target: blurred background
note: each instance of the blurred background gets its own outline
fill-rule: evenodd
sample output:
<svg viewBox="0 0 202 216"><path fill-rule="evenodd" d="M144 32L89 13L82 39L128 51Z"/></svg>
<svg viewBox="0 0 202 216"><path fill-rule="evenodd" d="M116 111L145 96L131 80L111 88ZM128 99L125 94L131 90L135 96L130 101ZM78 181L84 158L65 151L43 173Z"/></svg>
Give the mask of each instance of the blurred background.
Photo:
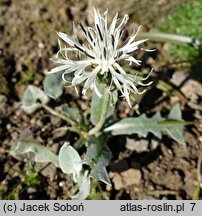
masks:
<svg viewBox="0 0 202 216"><path fill-rule="evenodd" d="M78 137L64 129L65 123L42 110L31 116L24 114L20 107L20 101L27 85L32 84L41 87L44 77L53 65L49 60L58 49L57 38L55 31L60 31L72 36L72 22L78 25L81 19L84 25L92 25L92 17L89 12L93 6L103 12L108 8L108 14L112 18L117 11L120 17L127 13L130 17L126 35L130 35L133 28L142 25L142 32L157 32L189 36L193 41L202 39L202 0L180 0L176 1L168 0L130 0L126 1L118 0L82 0L0 0L0 199L67 199L73 183L71 177L64 176L61 172L51 165L38 169L33 161L13 159L9 154L9 150L20 139L29 139L46 146L57 152L64 140L75 141ZM194 123L185 127L184 134L186 146L179 145L165 134L162 140L158 140L150 134L146 140L140 137L116 137L111 139L109 145L114 155L108 171L112 181L112 188L95 182L89 199L186 199L201 198L200 187L200 171L197 165L201 151L202 133L201 119L202 115L202 65L202 48L193 44L180 44L160 41L155 41L151 39L144 48L156 48L155 53L141 53L137 56L144 62L140 68L133 66L132 69L148 72L153 66L154 70L153 77L154 83L144 96L132 96L134 108L130 109L125 101L121 99L117 105L117 112L114 116L114 120L144 113L151 116L159 110L163 115L167 115L174 104L180 103L184 120ZM86 96L77 96L72 88L65 88L62 98L55 102L51 101L51 106L59 109L61 104L65 103L78 107L85 115L89 114L90 93Z"/></svg>

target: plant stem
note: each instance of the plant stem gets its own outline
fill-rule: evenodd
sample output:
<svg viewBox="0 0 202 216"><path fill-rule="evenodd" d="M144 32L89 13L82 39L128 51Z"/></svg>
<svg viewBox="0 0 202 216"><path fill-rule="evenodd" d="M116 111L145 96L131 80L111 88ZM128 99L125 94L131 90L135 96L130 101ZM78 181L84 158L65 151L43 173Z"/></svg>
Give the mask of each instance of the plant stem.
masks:
<svg viewBox="0 0 202 216"><path fill-rule="evenodd" d="M74 124L75 126L75 122L71 119L67 117L69 116L67 116L57 112L48 106L43 104L42 103L42 107L53 115L58 117L62 119L73 126Z"/></svg>
<svg viewBox="0 0 202 216"><path fill-rule="evenodd" d="M201 179L201 171L202 157L202 151L201 151L198 159L197 166L197 172L198 180L199 184L202 184Z"/></svg>
<svg viewBox="0 0 202 216"><path fill-rule="evenodd" d="M166 82L162 80L158 80L156 84L156 87L161 90L165 92L171 92L177 96L185 103L187 102L187 100L185 96L178 90L173 87L173 86L168 83L166 83Z"/></svg>
<svg viewBox="0 0 202 216"><path fill-rule="evenodd" d="M165 120L167 121L158 122L159 125L165 125L163 124L169 125L167 124L174 125L196 125L201 123L197 121L180 121L172 120L174 121L170 120Z"/></svg>
<svg viewBox="0 0 202 216"><path fill-rule="evenodd" d="M190 44L196 46L200 46L202 45L202 41L193 39L193 38L186 36L174 34L161 33L157 32L150 32L148 33L140 33L138 36L138 37L143 38L149 38L150 40L166 42L180 43L183 44Z"/></svg>
<svg viewBox="0 0 202 216"><path fill-rule="evenodd" d="M102 128L105 122L106 118L109 105L110 98L109 93L109 88L106 87L104 91L102 104L101 113L99 121L96 126L89 131L88 135L90 136L95 134L99 132Z"/></svg>
<svg viewBox="0 0 202 216"><path fill-rule="evenodd" d="M87 137L83 137L85 136L82 137L73 144L73 147L77 150L78 150L86 143L87 139Z"/></svg>
<svg viewBox="0 0 202 216"><path fill-rule="evenodd" d="M43 104L41 106L46 110L51 113L51 114L60 118L65 121L69 124L73 126L73 127L68 127L69 130L73 132L75 132L79 134L83 133L82 132L82 131L74 127L75 126L76 126L76 122L75 122L71 119L67 117L69 116L64 115L60 113L59 113L48 106Z"/></svg>

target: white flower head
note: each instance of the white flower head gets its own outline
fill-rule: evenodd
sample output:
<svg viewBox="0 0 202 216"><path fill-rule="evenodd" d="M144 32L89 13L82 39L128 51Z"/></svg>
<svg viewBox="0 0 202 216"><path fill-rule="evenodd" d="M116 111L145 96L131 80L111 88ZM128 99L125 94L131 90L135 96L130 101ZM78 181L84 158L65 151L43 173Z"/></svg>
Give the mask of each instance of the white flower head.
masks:
<svg viewBox="0 0 202 216"><path fill-rule="evenodd" d="M141 61L134 58L131 54L143 48L138 47L148 39L135 41L135 39L141 27L141 25L136 32L135 30L132 34L126 41L122 47L120 46L125 27L130 16L125 15L119 23L118 14L117 12L109 26L108 27L107 10L102 16L99 11L93 8L94 27L84 27L80 22L80 29L86 40L86 45L78 40L78 32L74 24L73 26L74 38L60 32L57 32L58 36L69 45L62 47L59 40L59 45L60 49L55 57L51 60L61 65L52 69L49 73L63 72L62 77L66 82L65 76L69 74L73 74L73 78L71 84L76 90L76 86L85 81L82 93L84 95L89 88L95 91L95 92L100 98L102 96L97 87L97 79L101 76L109 80L109 85L114 86L119 90L130 106L129 92L131 92L140 94L135 84L142 86L148 85L152 83L143 84L136 76L126 73L119 63L125 61L130 64L134 63L140 65ZM76 52L78 59L74 60L70 60L68 57L68 52Z"/></svg>

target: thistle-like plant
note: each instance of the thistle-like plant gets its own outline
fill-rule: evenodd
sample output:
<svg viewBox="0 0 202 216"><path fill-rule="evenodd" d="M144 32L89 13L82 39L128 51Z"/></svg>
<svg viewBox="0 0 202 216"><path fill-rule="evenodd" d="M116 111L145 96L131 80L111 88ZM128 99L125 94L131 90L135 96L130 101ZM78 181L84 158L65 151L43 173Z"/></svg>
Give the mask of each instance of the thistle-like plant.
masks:
<svg viewBox="0 0 202 216"><path fill-rule="evenodd" d="M161 131L167 131L171 137L180 143L185 143L182 135L183 127L183 123L180 110L178 105L173 107L167 118L162 117L160 113L156 113L152 118L147 118L145 113L138 117L130 117L116 122L108 121L114 110L117 100L118 91L124 97L131 107L131 104L129 96L130 92L141 94L136 85L141 86L151 85L151 82L145 84L143 79L138 78L132 74L127 73L123 68L124 62L134 63L138 65L142 62L133 56L138 51L144 49L139 46L147 40L136 41L136 37L140 29L134 31L130 37L124 41L122 39L128 19L128 15L125 15L121 21L118 20L118 14L115 15L110 25L108 25L108 21L107 10L102 16L98 10L93 9L92 15L94 19L94 27L85 27L80 23L80 30L83 35L84 41L77 37L81 35L73 24L74 38L62 33L57 33L59 37L59 51L51 60L60 65L50 70L43 83L44 91L32 85L28 86L23 96L22 105L23 110L29 114L34 113L37 109L42 108L65 121L68 125L68 130L76 133L80 136L77 142L71 145L65 140L64 145L60 148L58 156L47 148L37 144L24 140L19 141L16 147L11 150L12 155L18 155L30 152L35 153L35 162L52 162L66 174L72 174L74 182L79 185L79 192L71 197L77 199L86 199L90 191L91 179L102 181L107 184L111 184L106 168L112 156L111 152L107 144L107 139L109 132L113 135L126 135L136 133L141 136L146 137L149 132L153 133L156 137L161 138ZM49 101L48 95L56 100L62 94L64 81L69 82L77 90L77 85L84 83L82 93L85 94L88 89L92 89L92 95L90 120L83 115L79 109L63 106L63 111L60 113L47 105ZM82 159L76 150L84 145L88 148L85 155ZM88 165L88 169L84 170L83 164ZM76 54L73 59L71 52ZM172 124L176 123L175 128Z"/></svg>
<svg viewBox="0 0 202 216"><path fill-rule="evenodd" d="M135 76L127 73L122 67L121 63L124 61L130 64L134 63L140 65L141 61L134 58L133 54L142 49L144 49L139 46L147 40L147 39L136 41L136 37L141 27L141 25L136 32L135 30L122 46L122 39L126 25L129 18L126 14L118 25L118 12L114 17L109 27L108 24L107 10L102 17L98 10L93 9L94 27L84 27L82 23L80 23L80 28L87 43L86 44L78 40L79 33L74 25L74 39L66 34L57 31L59 38L66 42L65 47L61 47L61 43L59 39L59 45L60 49L55 58L52 58L52 61L61 65L54 68L48 73L53 73L62 72L62 77L65 82L66 80L66 75L73 74L73 78L71 81L72 86L76 87L76 86L85 81L82 94L85 94L90 87L101 99L102 95L97 86L97 80L104 79L110 86L109 90L114 88L120 91L122 95L131 107L129 92L133 92L139 94L144 92L139 92L136 85L144 86L149 85L153 82L145 84ZM76 59L73 60L68 58L68 52L72 51L76 53ZM152 51L151 49L146 51Z"/></svg>

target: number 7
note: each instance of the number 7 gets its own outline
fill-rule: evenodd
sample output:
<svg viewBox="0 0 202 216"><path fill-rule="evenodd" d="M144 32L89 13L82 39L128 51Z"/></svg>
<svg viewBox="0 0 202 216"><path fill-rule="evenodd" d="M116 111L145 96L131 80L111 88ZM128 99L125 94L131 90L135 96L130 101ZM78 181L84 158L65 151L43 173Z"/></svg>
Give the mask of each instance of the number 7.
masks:
<svg viewBox="0 0 202 216"><path fill-rule="evenodd" d="M193 211L196 204L197 203L190 203L192 206L191 211Z"/></svg>

